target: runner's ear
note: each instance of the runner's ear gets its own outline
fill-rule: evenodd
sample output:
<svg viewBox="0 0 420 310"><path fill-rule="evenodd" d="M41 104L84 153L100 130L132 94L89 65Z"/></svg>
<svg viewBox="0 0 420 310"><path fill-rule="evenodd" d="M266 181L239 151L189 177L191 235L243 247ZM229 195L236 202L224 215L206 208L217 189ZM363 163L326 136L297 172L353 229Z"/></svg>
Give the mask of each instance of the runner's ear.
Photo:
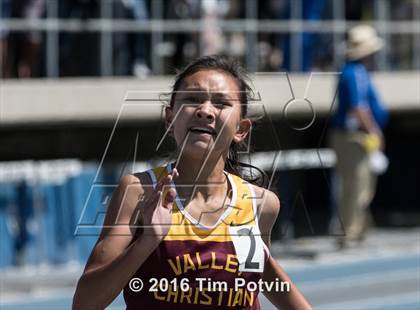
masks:
<svg viewBox="0 0 420 310"><path fill-rule="evenodd" d="M250 131L252 127L252 123L250 119L246 119L246 118L240 120L235 134L233 138L233 142L238 143L242 142L246 137Z"/></svg>

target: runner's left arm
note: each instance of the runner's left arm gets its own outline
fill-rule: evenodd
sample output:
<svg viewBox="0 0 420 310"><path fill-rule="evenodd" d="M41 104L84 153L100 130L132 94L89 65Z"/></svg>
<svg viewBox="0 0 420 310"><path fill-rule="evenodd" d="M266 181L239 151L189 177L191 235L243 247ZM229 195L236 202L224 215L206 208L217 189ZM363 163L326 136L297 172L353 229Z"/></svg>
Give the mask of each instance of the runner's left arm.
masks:
<svg viewBox="0 0 420 310"><path fill-rule="evenodd" d="M264 294L276 308L286 309L307 310L313 309L303 295L293 283L288 275L275 259L270 255L264 267L263 280L269 282L273 282L277 280L281 282L286 282L290 283L290 291L278 292L274 290L264 292ZM268 190L265 190L257 197L261 197L259 207L259 225L261 232L261 236L265 244L270 248L271 242L271 231L277 218L280 208L280 202L276 194Z"/></svg>

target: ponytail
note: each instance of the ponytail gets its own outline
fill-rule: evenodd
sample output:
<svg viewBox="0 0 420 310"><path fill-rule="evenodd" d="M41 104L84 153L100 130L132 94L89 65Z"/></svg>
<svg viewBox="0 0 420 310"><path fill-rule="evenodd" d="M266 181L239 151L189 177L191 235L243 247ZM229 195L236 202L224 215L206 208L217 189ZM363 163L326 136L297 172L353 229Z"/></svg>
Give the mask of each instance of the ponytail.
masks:
<svg viewBox="0 0 420 310"><path fill-rule="evenodd" d="M250 164L239 161L238 151L239 149L239 144L232 143L230 147L228 156L226 160L225 166L225 170L228 172L239 176L246 181L255 185L265 188L267 188L269 179L268 175L264 171L257 167ZM249 169L249 174L246 174L245 171ZM257 174L255 175L252 170L256 170Z"/></svg>

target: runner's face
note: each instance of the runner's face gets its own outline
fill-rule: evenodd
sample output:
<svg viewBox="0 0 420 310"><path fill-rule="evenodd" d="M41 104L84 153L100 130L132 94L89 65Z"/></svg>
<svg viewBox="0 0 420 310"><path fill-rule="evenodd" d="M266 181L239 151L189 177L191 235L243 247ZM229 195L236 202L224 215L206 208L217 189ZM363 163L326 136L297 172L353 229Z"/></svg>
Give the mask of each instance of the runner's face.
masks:
<svg viewBox="0 0 420 310"><path fill-rule="evenodd" d="M234 78L227 73L222 71L205 69L199 71L186 77L175 95L175 99L173 107L167 110L167 120L169 123L173 120L172 130L177 144L183 151L191 156L195 155L200 157L213 147L213 153L220 154L227 152L232 141L239 142L244 139L250 127L250 120L241 120L241 109L239 88Z"/></svg>

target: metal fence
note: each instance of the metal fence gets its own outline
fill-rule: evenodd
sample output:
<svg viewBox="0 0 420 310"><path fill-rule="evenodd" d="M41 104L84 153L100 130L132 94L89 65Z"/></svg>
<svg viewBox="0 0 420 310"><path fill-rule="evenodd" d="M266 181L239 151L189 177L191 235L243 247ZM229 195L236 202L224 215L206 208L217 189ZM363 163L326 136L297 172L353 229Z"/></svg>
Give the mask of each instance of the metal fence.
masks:
<svg viewBox="0 0 420 310"><path fill-rule="evenodd" d="M112 18L112 5L115 0L100 0L100 18L84 19L58 19L58 1L46 0L46 16L42 19L0 19L0 30L23 32L28 31L41 31L46 33L46 40L45 71L47 76L52 78L60 76L59 55L59 32L94 32L100 34L100 76L113 76L113 67L112 58L114 46L113 41L113 33L133 32L150 34L150 57L151 69L154 74L164 74L162 49L165 34L182 33L198 33L198 40L202 40L206 25L202 19L178 20L163 19L165 0L151 0L150 19L141 21ZM257 44L260 34L290 34L290 71L298 71L302 64L301 43L301 37L303 33L310 33L331 35L332 58L330 63L335 67L343 61L342 44L345 38L346 31L360 21L351 21L345 20L345 11L346 1L342 0L331 1L332 20L307 21L302 19L302 6L303 0L295 0L290 2L290 19L284 20L264 20L258 19L258 8L259 2L255 0L244 0L245 19L220 19L217 25L224 34L235 33L244 34L246 45L244 58L247 69L251 71L259 71ZM390 6L391 0L373 0L373 19L362 21L373 24L385 41L385 48L379 52L375 59L377 70L388 70L393 69L390 64L390 57L393 47L392 36L408 36L410 44L409 62L408 69L415 70L420 70L420 17L420 0L411 0L413 9L411 20L391 20L390 15Z"/></svg>

